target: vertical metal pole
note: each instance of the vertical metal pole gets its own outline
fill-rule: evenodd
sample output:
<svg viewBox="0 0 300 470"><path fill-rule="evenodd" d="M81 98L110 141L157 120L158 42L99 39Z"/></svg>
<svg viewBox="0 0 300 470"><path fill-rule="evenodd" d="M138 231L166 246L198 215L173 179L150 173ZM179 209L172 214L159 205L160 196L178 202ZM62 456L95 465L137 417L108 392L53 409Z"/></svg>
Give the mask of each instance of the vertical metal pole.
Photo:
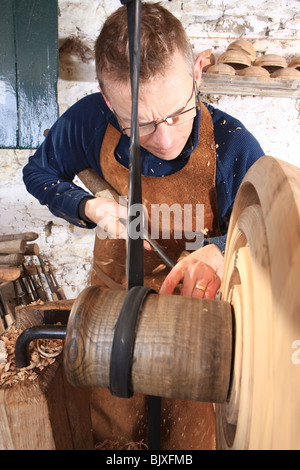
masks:
<svg viewBox="0 0 300 470"><path fill-rule="evenodd" d="M142 205L141 173L140 162L140 147L139 138L138 115L139 74L140 62L140 34L141 4L140 0L133 0L129 1L122 1L123 4L127 4L128 36L129 44L130 73L132 101L131 118L130 153L128 192L128 209L127 238L127 286L128 290L132 287L144 285L144 253L142 233L143 233L143 227L138 225L143 224ZM138 231L141 235L139 237L135 236Z"/></svg>
<svg viewBox="0 0 300 470"><path fill-rule="evenodd" d="M144 282L144 252L142 235L143 229L142 196L140 158L139 130L138 123L138 103L139 81L140 53L141 4L140 0L121 0L122 3L127 5L128 32L130 63L131 91L132 95L131 127L130 148L129 183L128 188L128 213L127 236L127 289L137 286L143 286ZM148 445L150 450L156 450L160 449L160 421L161 397L148 396ZM137 232L136 227L141 235L138 238L134 237L133 231ZM134 212L136 208L140 210Z"/></svg>

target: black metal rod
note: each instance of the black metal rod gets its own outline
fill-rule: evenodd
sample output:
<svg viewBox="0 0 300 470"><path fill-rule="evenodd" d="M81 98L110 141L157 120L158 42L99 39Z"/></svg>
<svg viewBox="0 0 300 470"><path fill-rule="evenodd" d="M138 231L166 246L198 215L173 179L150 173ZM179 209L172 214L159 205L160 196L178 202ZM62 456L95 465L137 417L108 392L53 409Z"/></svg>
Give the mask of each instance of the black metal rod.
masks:
<svg viewBox="0 0 300 470"><path fill-rule="evenodd" d="M34 326L23 331L18 338L16 342L15 349L15 356L16 364L17 368L21 368L26 367L30 364L30 359L29 355L28 348L30 342L36 339L59 339L64 340L66 336L66 325L37 325L39 326Z"/></svg>
<svg viewBox="0 0 300 470"><path fill-rule="evenodd" d="M131 128L130 143L130 161L128 191L128 201L129 209L128 213L127 238L127 289L137 286L143 286L144 280L144 256L143 239L139 238L135 239L130 236L130 229L131 223L136 217L131 212L131 207L138 203L142 207L141 171L140 166L140 143L139 138L138 115L139 80L140 64L140 47L141 25L141 0L122 0L122 3L127 4L128 33L130 64L130 70L132 101ZM149 415L153 416L148 423L149 431L150 451L153 444L155 450L159 449L160 414L161 398L148 397L148 403ZM141 218L142 214L137 215ZM157 438L153 438L156 434Z"/></svg>
<svg viewBox="0 0 300 470"><path fill-rule="evenodd" d="M130 68L131 90L132 97L131 118L130 153L129 177L128 186L128 210L127 239L127 285L128 291L131 287L138 286L143 286L144 280L144 254L143 241L142 237L135 238L131 232L133 226L135 226L135 221L142 223L141 220L142 214L132 214L132 208L137 207L142 208L142 194L141 181L140 158L140 149L138 119L139 74L140 64L140 39L141 17L141 0L127 1L127 14Z"/></svg>

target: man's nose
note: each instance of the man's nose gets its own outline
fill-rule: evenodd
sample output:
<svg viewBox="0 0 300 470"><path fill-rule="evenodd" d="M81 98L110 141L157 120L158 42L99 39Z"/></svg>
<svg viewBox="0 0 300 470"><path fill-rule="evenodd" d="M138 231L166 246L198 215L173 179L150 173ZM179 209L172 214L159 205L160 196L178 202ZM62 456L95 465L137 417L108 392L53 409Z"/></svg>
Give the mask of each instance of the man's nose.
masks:
<svg viewBox="0 0 300 470"><path fill-rule="evenodd" d="M158 124L153 135L153 139L154 143L162 149L167 150L171 148L173 144L173 133L174 129L166 123L162 122L163 123Z"/></svg>

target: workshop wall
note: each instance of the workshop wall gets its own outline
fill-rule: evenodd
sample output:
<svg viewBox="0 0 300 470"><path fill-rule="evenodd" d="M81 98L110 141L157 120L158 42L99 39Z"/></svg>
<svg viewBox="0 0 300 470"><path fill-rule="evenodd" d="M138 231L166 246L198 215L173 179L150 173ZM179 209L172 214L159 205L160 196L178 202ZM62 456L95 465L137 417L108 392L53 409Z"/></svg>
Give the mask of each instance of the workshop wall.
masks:
<svg viewBox="0 0 300 470"><path fill-rule="evenodd" d="M242 38L251 40L258 54L271 53L280 54L288 60L300 55L300 23L299 0L272 0L268 1L248 0L170 0L162 0L162 4L176 15L184 24L194 48L195 55L208 48L212 48L216 58L225 51L230 42L238 38ZM63 288L68 298L75 298L88 283L91 265L94 237L94 232L77 228L51 215L47 208L42 206L26 191L22 181L22 169L32 152L27 150L0 150L1 171L0 176L0 209L1 233L35 231L39 233L38 241L41 251L50 258L56 270L58 281ZM97 91L93 57L93 45L103 22L110 13L120 6L120 0L59 0L59 41L60 53L58 91L58 101L60 114L81 97ZM210 94L204 97L207 101L240 119L261 143L265 153L299 166L300 131L299 127L300 111L300 100L292 97L227 96Z"/></svg>

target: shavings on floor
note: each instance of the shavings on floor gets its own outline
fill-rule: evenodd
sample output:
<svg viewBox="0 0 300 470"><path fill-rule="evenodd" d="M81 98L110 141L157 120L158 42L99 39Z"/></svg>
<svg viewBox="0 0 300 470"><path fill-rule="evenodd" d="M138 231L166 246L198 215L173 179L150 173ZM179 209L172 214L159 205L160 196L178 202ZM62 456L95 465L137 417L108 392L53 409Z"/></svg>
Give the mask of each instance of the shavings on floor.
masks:
<svg viewBox="0 0 300 470"><path fill-rule="evenodd" d="M35 380L44 368L54 363L58 355L62 352L63 346L63 340L37 340L33 341L29 344L28 351L30 355L30 365L20 369L16 367L15 358L15 346L17 339L22 332L22 330L18 329L12 324L2 335L0 341L0 388L10 388L15 384L26 380L31 381Z"/></svg>

